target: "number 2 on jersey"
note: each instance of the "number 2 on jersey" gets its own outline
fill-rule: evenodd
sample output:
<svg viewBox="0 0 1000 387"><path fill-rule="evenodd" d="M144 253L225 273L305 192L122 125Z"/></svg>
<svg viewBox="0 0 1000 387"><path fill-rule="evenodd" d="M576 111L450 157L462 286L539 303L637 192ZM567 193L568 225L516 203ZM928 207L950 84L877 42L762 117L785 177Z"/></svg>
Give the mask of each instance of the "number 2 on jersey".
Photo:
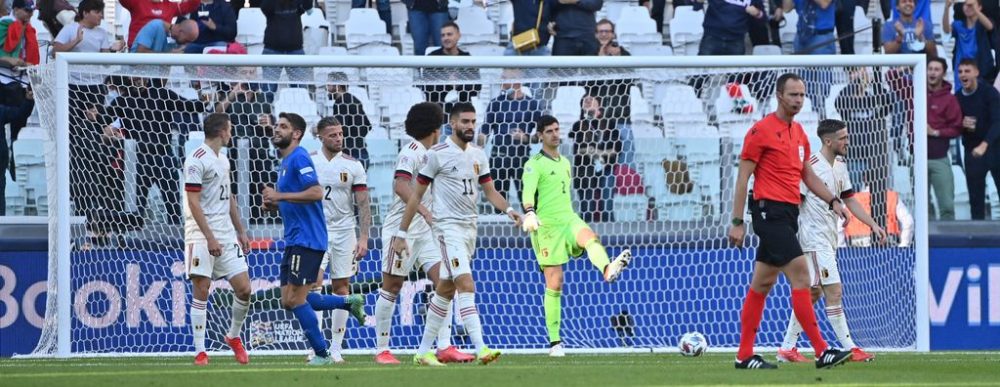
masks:
<svg viewBox="0 0 1000 387"><path fill-rule="evenodd" d="M325 193L324 198L324 200L332 200L331 196L330 196L332 192L332 186L324 186Z"/></svg>

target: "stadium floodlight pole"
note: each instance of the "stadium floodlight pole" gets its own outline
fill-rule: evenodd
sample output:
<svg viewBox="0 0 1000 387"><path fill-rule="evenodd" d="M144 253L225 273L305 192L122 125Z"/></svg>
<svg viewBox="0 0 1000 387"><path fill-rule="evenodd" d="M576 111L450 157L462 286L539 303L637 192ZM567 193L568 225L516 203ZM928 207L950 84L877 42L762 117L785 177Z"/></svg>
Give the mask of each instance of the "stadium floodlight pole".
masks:
<svg viewBox="0 0 1000 387"><path fill-rule="evenodd" d="M929 316L929 250L929 201L927 163L927 94L926 55L916 55L918 61L914 67L913 79L925 81L913 82L914 104L913 135L915 142L914 146L915 212L915 266L914 271L916 286L915 302L916 310L916 351L930 351Z"/></svg>
<svg viewBox="0 0 1000 387"><path fill-rule="evenodd" d="M57 357L69 357L71 353L72 299L71 276L71 232L70 193L70 158L55 156L57 197L56 196L57 219L54 232L59 236L56 242L57 266L57 281L56 291L58 315L57 322ZM69 138L69 61L57 54L56 63L56 80L55 97L57 101L66 101L62 103L56 103L56 120L55 143L56 155L70 155ZM50 225L49 232L53 231Z"/></svg>

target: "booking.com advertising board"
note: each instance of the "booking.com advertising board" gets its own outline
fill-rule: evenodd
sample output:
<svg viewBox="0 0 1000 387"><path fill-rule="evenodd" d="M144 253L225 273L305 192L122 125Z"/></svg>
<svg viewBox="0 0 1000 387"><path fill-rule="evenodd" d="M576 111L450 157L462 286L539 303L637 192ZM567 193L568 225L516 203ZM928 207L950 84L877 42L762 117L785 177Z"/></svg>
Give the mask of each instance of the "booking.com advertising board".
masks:
<svg viewBox="0 0 1000 387"><path fill-rule="evenodd" d="M87 266L89 271L101 273L102 280L74 279L74 332L92 332L91 344L106 348L126 348L146 352L189 351L190 334L187 325L187 285L183 278L183 264L179 255L140 253L125 261L99 253L74 253L75 264ZM932 350L1000 350L1000 248L935 248L931 250L929 309ZM47 266L45 252L0 252L0 352L0 356L30 353L38 341L45 314ZM296 323L282 311L275 309L247 322L245 329L251 349L305 349ZM540 308L532 308L523 316L503 316L508 326L519 326L516 339L508 332L493 332L493 336L507 336L517 341L509 344L525 346L544 346L545 336L543 315ZM401 337L417 338L424 321L412 308L425 283L408 283L401 295L400 317L395 321L394 342ZM500 255L485 249L478 252L479 259L515 260L526 264L497 269L528 272L519 280L529 284L521 293L542 292L539 273L531 273L530 252L525 249L507 249ZM275 252L254 252L248 257L255 289L270 287L277 273L266 273L253 269L256 262L275 260ZM599 337L599 345L616 346L615 331L590 328L568 322L564 328L564 337L574 335L574 330L593 330L582 334L588 337ZM480 281L480 297L494 297L510 284L484 277ZM568 272L566 292L572 292L573 282L590 281L569 277L577 273L592 274L585 260L575 260ZM368 346L374 341L371 328L353 333L355 340L346 347ZM787 297L771 297L768 309L782 309L778 314L786 317ZM132 343L137 337L112 334L124 329L145 334L138 337L160 337L147 343ZM784 320L762 326L761 334L769 338L784 328ZM726 276L727 288L746 288L743 276ZM725 321L738 321L739 304L726 305ZM674 342L669 338L654 340L637 340L636 345L665 346ZM593 313L602 315L593 324L608 325L606 315L618 306L609 306ZM729 332L714 332L716 337L725 340L737 337ZM630 275L655 275L656 270L633 270ZM488 336L495 329L504 329L503 323L485 327ZM227 321L210 321L210 328L217 327L229 326ZM852 285L847 275L845 293L850 294ZM378 270L373 261L361 270ZM595 299L591 302L613 304L614 300ZM673 323L688 324L669 314ZM729 254L722 249L708 255ZM409 340L402 345L415 346L417 342ZM718 341L714 344L727 346L732 343ZM489 318L484 306L484 320ZM536 296L528 300L534 305Z"/></svg>

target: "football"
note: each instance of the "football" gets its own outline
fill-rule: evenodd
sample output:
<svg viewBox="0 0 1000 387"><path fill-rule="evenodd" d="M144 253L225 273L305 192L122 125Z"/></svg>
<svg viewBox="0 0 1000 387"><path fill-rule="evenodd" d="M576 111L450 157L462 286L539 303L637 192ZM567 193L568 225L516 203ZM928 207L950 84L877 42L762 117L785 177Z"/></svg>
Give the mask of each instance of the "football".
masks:
<svg viewBox="0 0 1000 387"><path fill-rule="evenodd" d="M708 342L704 335L699 332L689 332L681 336L678 345L680 352L683 356L692 357L696 357L702 355L708 348Z"/></svg>

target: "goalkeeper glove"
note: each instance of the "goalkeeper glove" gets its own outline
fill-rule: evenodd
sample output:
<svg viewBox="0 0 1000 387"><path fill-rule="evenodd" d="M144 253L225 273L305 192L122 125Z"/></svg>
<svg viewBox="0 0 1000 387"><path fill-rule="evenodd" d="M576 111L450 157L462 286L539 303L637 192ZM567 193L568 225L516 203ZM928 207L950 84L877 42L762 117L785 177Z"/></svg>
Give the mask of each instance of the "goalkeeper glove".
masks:
<svg viewBox="0 0 1000 387"><path fill-rule="evenodd" d="M528 211L525 215L522 220L522 230L529 233L537 231L541 223L534 211Z"/></svg>

